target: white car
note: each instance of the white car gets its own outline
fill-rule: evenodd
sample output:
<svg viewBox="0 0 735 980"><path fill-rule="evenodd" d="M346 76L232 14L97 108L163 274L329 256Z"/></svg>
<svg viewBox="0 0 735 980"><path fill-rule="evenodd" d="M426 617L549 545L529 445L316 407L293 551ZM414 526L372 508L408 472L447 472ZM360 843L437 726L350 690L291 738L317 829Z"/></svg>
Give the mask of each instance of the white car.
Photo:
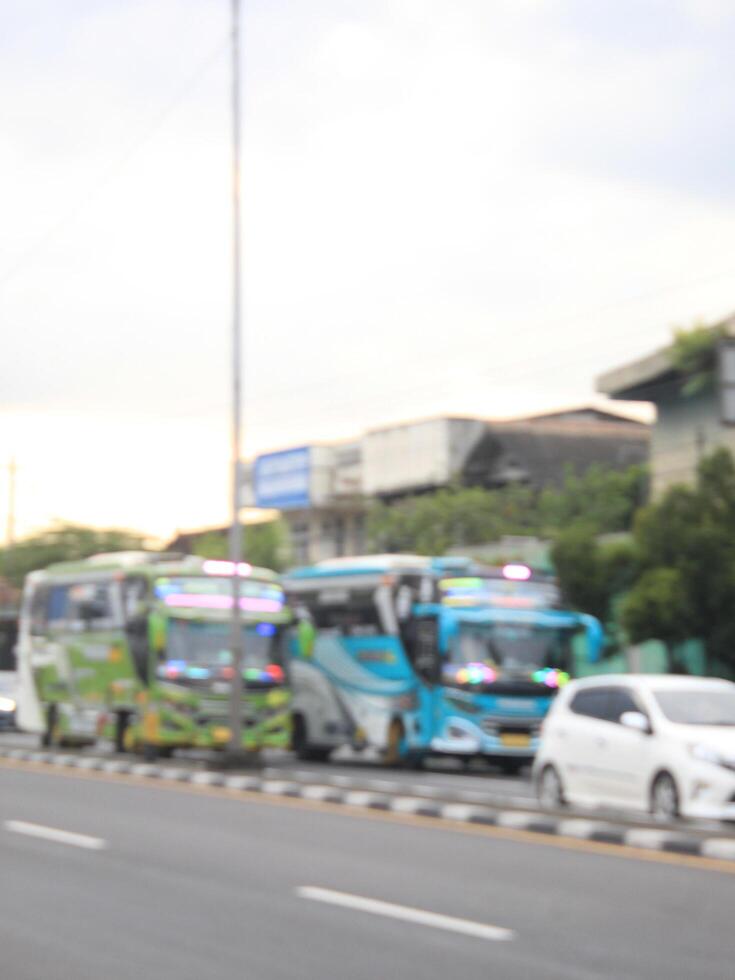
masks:
<svg viewBox="0 0 735 980"><path fill-rule="evenodd" d="M681 817L735 820L735 684L721 679L662 675L611 675L572 681L560 692L542 726L541 743L532 768L538 796L543 806L560 807L568 803L586 806L610 806L648 811L661 820Z"/></svg>

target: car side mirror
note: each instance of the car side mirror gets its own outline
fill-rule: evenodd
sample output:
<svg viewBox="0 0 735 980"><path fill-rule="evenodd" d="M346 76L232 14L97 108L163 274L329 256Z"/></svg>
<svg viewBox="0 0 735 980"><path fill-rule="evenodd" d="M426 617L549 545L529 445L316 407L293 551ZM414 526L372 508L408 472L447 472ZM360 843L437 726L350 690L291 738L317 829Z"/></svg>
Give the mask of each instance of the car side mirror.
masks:
<svg viewBox="0 0 735 980"><path fill-rule="evenodd" d="M623 726L640 732L646 734L651 734L652 730L650 722L648 718L644 713L637 711L626 711L620 717L620 722Z"/></svg>

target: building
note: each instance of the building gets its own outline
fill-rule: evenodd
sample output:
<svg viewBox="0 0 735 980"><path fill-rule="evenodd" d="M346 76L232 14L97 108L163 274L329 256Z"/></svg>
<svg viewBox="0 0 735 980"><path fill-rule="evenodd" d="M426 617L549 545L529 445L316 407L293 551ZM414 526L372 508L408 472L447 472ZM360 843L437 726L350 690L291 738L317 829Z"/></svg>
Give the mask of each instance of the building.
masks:
<svg viewBox="0 0 735 980"><path fill-rule="evenodd" d="M580 473L597 463L619 469L648 460L648 426L615 413L586 407L511 421L453 417L431 418L370 430L357 439L336 443L294 447L258 456L254 461L244 464L243 506L277 509L289 527L292 558L299 564L366 551L365 521L370 500L390 501L407 496L434 491L455 483L497 488L517 481L539 489L561 484L568 467Z"/></svg>
<svg viewBox="0 0 735 980"><path fill-rule="evenodd" d="M647 461L649 432L646 424L594 408L586 408L531 417L519 420L488 423L482 437L473 448L463 466L463 483L477 485L490 489L502 487L510 483L522 483L538 489L561 486L569 469L580 474L595 464L603 464L614 469L622 469Z"/></svg>
<svg viewBox="0 0 735 980"><path fill-rule="evenodd" d="M704 455L716 448L725 447L735 454L735 428L722 421L720 394L713 371L711 382L697 392L688 392L685 387L688 379L674 366L673 349L669 346L658 350L647 356L607 372L597 379L597 390L613 399L653 403L658 411L655 423L651 428L650 465L652 497L660 496L669 486L679 483L690 484L694 481L698 464ZM735 336L735 316L714 326L712 330Z"/></svg>
<svg viewBox="0 0 735 980"><path fill-rule="evenodd" d="M242 505L280 511L289 529L291 555L294 563L301 564L365 551L365 506L362 479L362 449L359 441L296 447L259 456L253 461L243 465L244 483Z"/></svg>

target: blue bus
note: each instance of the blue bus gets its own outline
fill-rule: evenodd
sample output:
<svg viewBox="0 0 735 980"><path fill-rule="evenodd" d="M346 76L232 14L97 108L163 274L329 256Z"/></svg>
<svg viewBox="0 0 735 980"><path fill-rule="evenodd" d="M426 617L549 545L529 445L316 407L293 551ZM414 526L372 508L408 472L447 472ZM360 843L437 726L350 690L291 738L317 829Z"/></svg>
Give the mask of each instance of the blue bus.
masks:
<svg viewBox="0 0 735 980"><path fill-rule="evenodd" d="M419 764L431 753L463 758L486 757L512 773L531 760L537 747L541 723L557 690L576 672L575 665L600 658L603 628L594 617L561 608L560 594L554 578L520 563L488 568L466 558L432 558L408 555L386 555L331 560L290 572L284 579L288 600L298 620L291 639L293 747L301 759L325 759L339 746L377 750L387 764Z"/></svg>

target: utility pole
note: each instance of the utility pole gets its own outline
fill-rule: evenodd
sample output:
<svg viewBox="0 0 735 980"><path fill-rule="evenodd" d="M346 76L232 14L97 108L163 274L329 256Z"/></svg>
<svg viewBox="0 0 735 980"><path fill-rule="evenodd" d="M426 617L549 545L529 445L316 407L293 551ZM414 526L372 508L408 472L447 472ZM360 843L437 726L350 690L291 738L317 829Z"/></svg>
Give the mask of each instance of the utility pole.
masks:
<svg viewBox="0 0 735 980"><path fill-rule="evenodd" d="M232 585L231 646L233 670L231 680L229 714L230 740L229 751L233 764L242 753L242 705L244 648L240 600L241 592L242 534L240 520L240 467L242 436L241 315L240 146L240 0L231 0L232 106L232 336L231 350L232 384L231 480L232 508L229 541L230 560L233 566Z"/></svg>

